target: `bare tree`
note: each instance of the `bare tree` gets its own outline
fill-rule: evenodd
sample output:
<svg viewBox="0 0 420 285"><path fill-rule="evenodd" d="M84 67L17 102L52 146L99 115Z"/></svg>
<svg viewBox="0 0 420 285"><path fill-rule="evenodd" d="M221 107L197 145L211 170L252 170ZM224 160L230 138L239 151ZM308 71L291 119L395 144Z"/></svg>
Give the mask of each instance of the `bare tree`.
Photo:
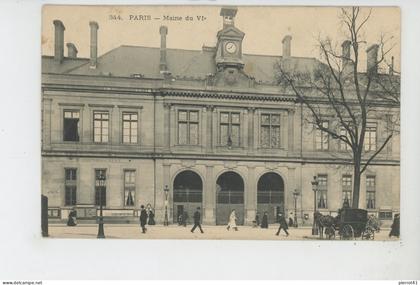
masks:
<svg viewBox="0 0 420 285"><path fill-rule="evenodd" d="M341 9L340 19L345 29L346 40L343 42L341 52L333 45L332 41L328 38L318 40L321 60L317 66L308 72L296 71L288 59L283 59L277 63L278 81L286 90L293 92L309 114L307 120L315 129L328 135L327 137L339 142L341 149L349 155L347 159L353 167L353 189L352 208L358 208L359 204L361 176L383 150L398 130L400 97L399 86L399 76L394 69L393 62L389 64L385 61L393 46L389 46L389 39L382 34L378 44L373 45L367 49L367 71L361 73L360 48L367 43L363 40L362 32L371 15L371 10L363 15L359 7ZM376 134L371 133L370 120L381 120L386 127L381 135L381 139L377 141ZM385 73L378 72L379 67L389 65L389 72ZM375 142L370 141L373 135Z"/></svg>

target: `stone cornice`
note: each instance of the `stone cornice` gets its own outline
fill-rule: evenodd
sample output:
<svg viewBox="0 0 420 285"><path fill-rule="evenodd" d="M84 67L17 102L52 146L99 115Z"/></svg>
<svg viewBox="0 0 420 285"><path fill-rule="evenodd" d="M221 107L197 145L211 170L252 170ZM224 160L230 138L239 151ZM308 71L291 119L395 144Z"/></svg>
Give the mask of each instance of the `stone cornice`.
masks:
<svg viewBox="0 0 420 285"><path fill-rule="evenodd" d="M297 102L297 98L292 95L283 95L263 93L253 92L249 92L233 91L229 92L223 91L211 91L191 90L169 89L161 89L160 92L163 96L173 96L201 98L222 99L250 100L253 101L278 101Z"/></svg>
<svg viewBox="0 0 420 285"><path fill-rule="evenodd" d="M311 157L301 157L297 156L293 157L285 156L257 156L259 155L249 156L245 154L241 155L223 154L215 154L211 155L205 154L185 154L165 153L161 152L157 153L149 152L142 153L136 152L120 153L116 152L98 151L82 151L78 150L74 151L46 150L42 150L42 157L78 157L82 158L84 157L88 158L92 157L99 158L119 158L136 159L147 158L151 159L155 158L164 159L202 160L211 161L232 161L255 162L270 162L294 163L303 164L323 164L346 165L352 165L352 162L346 159L321 157L317 158ZM371 165L400 166L400 161L395 159L378 159L373 161Z"/></svg>
<svg viewBox="0 0 420 285"><path fill-rule="evenodd" d="M120 86L114 85L110 86L87 84L77 84L73 82L69 82L68 84L60 83L45 83L41 84L44 91L56 91L96 93L117 95L120 94L134 95L153 96L167 96L193 98L223 99L232 100L243 100L269 102L283 102L300 103L298 98L292 94L282 94L279 92L266 92L250 88L246 90L216 90L194 89L184 89L174 86L173 88L157 86L149 88L143 88L135 86ZM399 105L395 104L391 104L386 102L370 101L369 103L373 106L378 107L390 107L399 108ZM309 99L315 101L321 104L329 104L325 98L314 97ZM350 105L358 103L349 100Z"/></svg>

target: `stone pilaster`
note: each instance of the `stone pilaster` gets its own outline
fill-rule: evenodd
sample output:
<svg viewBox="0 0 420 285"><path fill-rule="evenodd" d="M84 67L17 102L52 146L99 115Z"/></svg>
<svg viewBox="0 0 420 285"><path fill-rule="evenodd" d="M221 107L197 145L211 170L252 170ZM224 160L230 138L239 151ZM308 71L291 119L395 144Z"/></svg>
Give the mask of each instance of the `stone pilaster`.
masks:
<svg viewBox="0 0 420 285"><path fill-rule="evenodd" d="M212 139L211 152L215 152L214 151L215 146L218 144L218 137L217 132L218 128L217 121L218 123L217 112L217 108L213 108L212 117L212 123L211 130Z"/></svg>
<svg viewBox="0 0 420 285"><path fill-rule="evenodd" d="M167 124L168 126L168 133L169 145L170 143L169 148L171 148L177 144L178 143L177 119L177 112L174 105L171 104L168 110L168 120L169 120Z"/></svg>
<svg viewBox="0 0 420 285"><path fill-rule="evenodd" d="M213 173L213 166L206 166L206 173L205 186L203 190L203 203L204 207L203 212L203 221L205 224L214 225L216 220L215 214L216 198L216 188Z"/></svg>
<svg viewBox="0 0 420 285"><path fill-rule="evenodd" d="M288 150L290 151L294 151L294 129L295 131L294 124L294 115L295 113L293 109L289 109L288 112Z"/></svg>
<svg viewBox="0 0 420 285"><path fill-rule="evenodd" d="M164 136L164 149L165 151L169 151L170 147L171 132L170 129L170 112L171 104L167 103L164 103L164 131L165 129Z"/></svg>
<svg viewBox="0 0 420 285"><path fill-rule="evenodd" d="M199 145L200 145L202 149L207 149L208 132L208 128L207 119L208 121L207 112L207 107L202 107L201 110L201 118L199 124L199 130L201 134L199 138Z"/></svg>
<svg viewBox="0 0 420 285"><path fill-rule="evenodd" d="M249 153L253 153L255 149L253 148L255 147L254 142L254 125L255 117L254 119L255 112L255 108L251 107L252 108L248 108L248 122L247 120L248 126L248 151Z"/></svg>
<svg viewBox="0 0 420 285"><path fill-rule="evenodd" d="M43 149L50 149L51 145L51 123L52 117L51 119L52 113L52 99L44 99L43 102L43 128L42 133L43 145Z"/></svg>
<svg viewBox="0 0 420 285"><path fill-rule="evenodd" d="M118 108L113 107L110 111L111 120L109 123L108 127L109 141L114 145L119 145L122 140L120 133L121 128L120 125L122 123L120 119L119 108Z"/></svg>
<svg viewBox="0 0 420 285"><path fill-rule="evenodd" d="M206 111L207 109L206 116L207 114L206 136L207 138L205 148L206 146L206 152L210 153L213 152L213 139L215 135L214 133L213 126L213 115L214 107L212 106L206 106Z"/></svg>
<svg viewBox="0 0 420 285"><path fill-rule="evenodd" d="M255 217L257 206L257 192L255 180L255 167L253 166L249 166L248 169L248 181L247 186L245 190L245 223L247 225L251 225L253 220L255 219Z"/></svg>

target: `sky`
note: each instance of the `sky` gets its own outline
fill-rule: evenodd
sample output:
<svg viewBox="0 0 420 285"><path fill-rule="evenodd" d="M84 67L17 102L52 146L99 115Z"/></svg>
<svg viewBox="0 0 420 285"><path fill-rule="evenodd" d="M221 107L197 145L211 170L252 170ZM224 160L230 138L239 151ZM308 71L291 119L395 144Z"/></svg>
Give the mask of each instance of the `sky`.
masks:
<svg viewBox="0 0 420 285"><path fill-rule="evenodd" d="M62 21L65 27L65 43L70 42L75 44L79 52L78 57L89 57L89 46L90 34L89 21L95 21L99 24L98 39L98 54L101 55L121 45L131 45L153 47L159 47L160 43L159 26L164 25L168 27L167 48L200 50L203 45L214 46L216 42L216 34L222 27L222 18L220 14L220 6L90 6L45 5L43 9L42 26L42 55L53 55L54 41L54 31L53 20L58 19ZM317 40L320 36L324 38L328 36L339 46L344 39L343 32L344 28L339 20L340 8L336 7L250 6L238 6L238 12L235 19L235 26L245 33L243 44L243 53L251 54L282 55L282 38L288 34L292 35L292 56L305 57L319 57L319 51L317 47ZM375 7L363 33L366 44L362 48L361 61L365 60L365 48L379 41L381 34L385 34L389 40L388 46L394 46L389 56L395 56L395 69L399 71L400 61L400 10L396 7ZM130 15L150 15L151 20L130 20ZM162 19L165 15L182 17L183 21L166 21ZM120 16L122 20L110 20L111 15ZM192 16L194 21L185 21L186 16ZM197 20L197 16L205 16L205 21ZM367 13L370 8L365 7L362 12Z"/></svg>

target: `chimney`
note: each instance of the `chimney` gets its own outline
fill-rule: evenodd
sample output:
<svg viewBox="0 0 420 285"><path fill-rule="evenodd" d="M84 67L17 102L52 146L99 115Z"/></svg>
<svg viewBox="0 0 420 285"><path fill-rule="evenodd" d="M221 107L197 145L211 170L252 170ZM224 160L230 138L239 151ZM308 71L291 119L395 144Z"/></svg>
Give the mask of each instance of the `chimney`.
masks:
<svg viewBox="0 0 420 285"><path fill-rule="evenodd" d="M351 41L349 40L345 40L342 44L342 70L344 73L348 73L352 71L351 57L351 53L350 49L351 45Z"/></svg>
<svg viewBox="0 0 420 285"><path fill-rule="evenodd" d="M374 74L372 75L377 74L378 70L377 61L379 45L375 44L373 44L366 50L367 54L367 73Z"/></svg>
<svg viewBox="0 0 420 285"><path fill-rule="evenodd" d="M67 43L68 55L69 58L77 58L77 55L78 51L76 47L73 43Z"/></svg>
<svg viewBox="0 0 420 285"><path fill-rule="evenodd" d="M287 58L291 57L291 43L292 37L290 35L286 35L283 39L282 41L283 47L283 58Z"/></svg>
<svg viewBox="0 0 420 285"><path fill-rule="evenodd" d="M160 53L160 71L161 73L167 71L167 64L166 57L167 53L166 48L166 36L168 33L168 28L165 26L161 26L159 31L161 36Z"/></svg>
<svg viewBox="0 0 420 285"><path fill-rule="evenodd" d="M97 22L92 21L89 23L90 27L90 68L95 69L97 66L97 54L98 36L98 32L99 27L97 23Z"/></svg>
<svg viewBox="0 0 420 285"><path fill-rule="evenodd" d="M394 73L394 56L392 56L391 59L391 65L389 67L389 75L393 75Z"/></svg>
<svg viewBox="0 0 420 285"><path fill-rule="evenodd" d="M54 59L60 63L63 61L64 55L64 32L65 28L63 24L60 20L54 20L53 22L55 29L55 36L54 55Z"/></svg>

